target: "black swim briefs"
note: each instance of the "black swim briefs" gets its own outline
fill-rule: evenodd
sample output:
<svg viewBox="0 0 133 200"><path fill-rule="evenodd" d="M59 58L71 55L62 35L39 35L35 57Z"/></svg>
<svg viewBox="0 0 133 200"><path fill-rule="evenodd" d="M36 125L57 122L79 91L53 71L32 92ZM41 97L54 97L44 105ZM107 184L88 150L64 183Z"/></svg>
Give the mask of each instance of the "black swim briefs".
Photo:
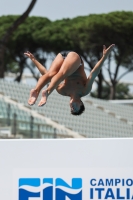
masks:
<svg viewBox="0 0 133 200"><path fill-rule="evenodd" d="M64 60L67 56L68 54L69 53L74 51L61 51L60 53L62 56ZM77 53L79 56L82 64L82 61L83 63L81 56Z"/></svg>

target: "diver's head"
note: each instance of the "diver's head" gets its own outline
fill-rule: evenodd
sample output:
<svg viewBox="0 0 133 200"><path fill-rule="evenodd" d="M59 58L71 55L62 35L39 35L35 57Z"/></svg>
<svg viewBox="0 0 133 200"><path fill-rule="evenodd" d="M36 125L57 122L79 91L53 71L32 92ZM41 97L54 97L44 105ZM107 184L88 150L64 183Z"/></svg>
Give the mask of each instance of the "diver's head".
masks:
<svg viewBox="0 0 133 200"><path fill-rule="evenodd" d="M71 114L76 115L80 115L84 112L85 108L83 103L80 98L71 98L70 101Z"/></svg>

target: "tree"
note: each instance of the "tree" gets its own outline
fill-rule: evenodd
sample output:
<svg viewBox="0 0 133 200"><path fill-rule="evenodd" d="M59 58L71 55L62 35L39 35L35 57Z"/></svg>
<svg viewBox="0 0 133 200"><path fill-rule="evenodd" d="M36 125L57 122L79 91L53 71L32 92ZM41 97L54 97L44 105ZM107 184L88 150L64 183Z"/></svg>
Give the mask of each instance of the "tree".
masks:
<svg viewBox="0 0 133 200"><path fill-rule="evenodd" d="M122 100L123 99L132 99L133 97L132 93L131 95L130 92L129 85L127 84L122 83L118 83L116 86L116 91L115 95L116 99ZM108 100L109 98L110 93L110 89L109 85L105 85L105 83L103 86L102 99L104 99ZM97 96L97 90L96 90L92 92L91 91L91 96L96 98Z"/></svg>
<svg viewBox="0 0 133 200"><path fill-rule="evenodd" d="M34 6L37 0L32 0L26 11L19 17L16 19L10 27L9 26L6 32L5 32L0 41L0 78L4 78L4 57L6 49L6 46L8 42L10 37L13 33L18 27L21 23L22 24L27 17Z"/></svg>
<svg viewBox="0 0 133 200"><path fill-rule="evenodd" d="M44 66L47 59L46 55L44 55L45 48L45 44L42 40L40 44L38 39L39 38L35 36L38 30L42 29L44 27L48 24L52 22L46 18L40 17L28 17L25 21L25 23L21 24L11 38L8 44L8 51L13 62L18 64L14 66L17 71L17 77L14 79L20 83L24 68L28 68L31 72L33 76L37 81L39 77L39 75L36 71L34 65L32 65L32 63L27 62L28 59L25 55L24 57L24 52L28 50L29 51L31 51L40 62L41 62ZM10 70L8 67L8 71L10 72ZM4 64L8 65L7 62Z"/></svg>

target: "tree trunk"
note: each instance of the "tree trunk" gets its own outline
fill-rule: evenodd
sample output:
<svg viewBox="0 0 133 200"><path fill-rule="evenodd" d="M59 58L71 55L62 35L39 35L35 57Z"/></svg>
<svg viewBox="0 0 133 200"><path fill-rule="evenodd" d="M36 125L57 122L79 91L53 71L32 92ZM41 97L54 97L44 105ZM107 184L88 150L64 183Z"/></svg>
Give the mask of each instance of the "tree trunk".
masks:
<svg viewBox="0 0 133 200"><path fill-rule="evenodd" d="M103 80L102 73L101 70L98 76L99 81L98 82L98 90L97 94L98 94L97 98L101 99L102 97L102 84Z"/></svg>
<svg viewBox="0 0 133 200"><path fill-rule="evenodd" d="M23 23L25 19L26 19L33 8L37 0L32 0L26 11L11 25L6 32L2 38L1 37L0 44L0 78L4 78L4 58L6 47L10 37L14 31L18 28L19 25Z"/></svg>
<svg viewBox="0 0 133 200"><path fill-rule="evenodd" d="M116 83L115 83L111 85L110 89L110 93L109 98L110 100L114 100L115 99L116 89Z"/></svg>
<svg viewBox="0 0 133 200"><path fill-rule="evenodd" d="M24 69L24 67L25 59L19 62L19 74L15 79L15 81L20 82L21 81Z"/></svg>
<svg viewBox="0 0 133 200"><path fill-rule="evenodd" d="M5 46L2 44L0 44L0 78L4 78L4 58L5 50Z"/></svg>

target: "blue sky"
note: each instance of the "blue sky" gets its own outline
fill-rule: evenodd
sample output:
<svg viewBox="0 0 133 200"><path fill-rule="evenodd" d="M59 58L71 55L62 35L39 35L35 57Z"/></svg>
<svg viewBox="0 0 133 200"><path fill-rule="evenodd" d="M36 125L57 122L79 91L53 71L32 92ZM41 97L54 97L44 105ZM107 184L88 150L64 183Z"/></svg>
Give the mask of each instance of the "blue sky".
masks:
<svg viewBox="0 0 133 200"><path fill-rule="evenodd" d="M93 13L106 13L118 10L120 11L123 10L132 11L133 9L133 0L46 0L48 1L42 0L38 0L35 6L30 15L47 17L48 18L52 20L60 19L65 18L72 18L81 15L87 15ZM24 12L30 2L30 0L0 0L0 15L15 14L20 14Z"/></svg>

